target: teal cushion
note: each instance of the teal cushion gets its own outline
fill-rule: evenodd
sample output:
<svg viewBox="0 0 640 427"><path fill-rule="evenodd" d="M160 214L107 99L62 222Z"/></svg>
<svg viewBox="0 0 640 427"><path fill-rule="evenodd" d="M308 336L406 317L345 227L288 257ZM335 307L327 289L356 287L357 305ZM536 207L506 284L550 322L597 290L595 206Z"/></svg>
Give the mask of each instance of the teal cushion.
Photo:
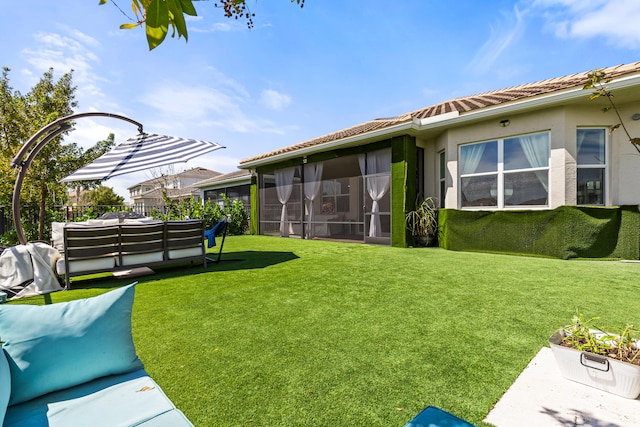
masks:
<svg viewBox="0 0 640 427"><path fill-rule="evenodd" d="M131 318L135 283L95 297L43 306L19 305L0 305L0 334L9 363L12 381L9 405L20 403L50 392L78 385L103 376L125 373L142 368L142 364L135 352L131 332Z"/></svg>
<svg viewBox="0 0 640 427"><path fill-rule="evenodd" d="M2 425L6 414L6 410L10 399L11 385L11 381L10 370L8 362L4 351L0 343L0 426Z"/></svg>

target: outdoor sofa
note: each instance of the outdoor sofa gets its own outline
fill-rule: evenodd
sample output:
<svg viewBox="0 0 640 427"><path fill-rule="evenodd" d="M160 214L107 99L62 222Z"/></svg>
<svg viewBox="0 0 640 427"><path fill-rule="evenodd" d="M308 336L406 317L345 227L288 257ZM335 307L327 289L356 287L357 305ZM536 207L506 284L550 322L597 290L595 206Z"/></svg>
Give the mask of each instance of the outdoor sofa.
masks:
<svg viewBox="0 0 640 427"><path fill-rule="evenodd" d="M167 221L151 220L126 220L122 222L116 220L91 220L85 223L52 223L52 245L61 251L63 255L56 263L56 274L64 276L66 288L70 288L70 277L95 273L129 270L140 267L151 267L181 262L200 262L206 267L207 260L204 242L204 222L200 220Z"/></svg>
<svg viewBox="0 0 640 427"><path fill-rule="evenodd" d="M39 306L19 304L0 304L0 334L2 341L0 352L0 425L7 427L46 427L104 426L179 427L193 425L166 395L157 383L148 375L135 351L131 330L131 318L135 283L91 298Z"/></svg>

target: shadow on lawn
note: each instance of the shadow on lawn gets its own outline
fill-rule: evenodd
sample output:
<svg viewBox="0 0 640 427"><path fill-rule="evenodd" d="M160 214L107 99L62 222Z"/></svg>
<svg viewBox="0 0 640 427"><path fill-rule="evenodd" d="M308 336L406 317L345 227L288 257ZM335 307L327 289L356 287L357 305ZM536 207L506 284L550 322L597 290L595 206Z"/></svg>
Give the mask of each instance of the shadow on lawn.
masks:
<svg viewBox="0 0 640 427"><path fill-rule="evenodd" d="M260 251L243 251L239 252L223 253L219 262L207 262L207 271L224 271L241 270L263 268L300 258L292 252ZM212 253L208 255L212 258Z"/></svg>
<svg viewBox="0 0 640 427"><path fill-rule="evenodd" d="M185 263L154 268L153 274L122 276L117 278L109 274L100 277L72 280L71 289L110 288L114 287L114 281L137 281L141 283L148 281L202 274L213 273L217 271L226 271L259 269L297 259L300 257L291 252L263 251L243 251L239 252L222 253L220 262L207 262L206 269L199 265L192 265ZM209 253L209 258L213 259L215 254Z"/></svg>

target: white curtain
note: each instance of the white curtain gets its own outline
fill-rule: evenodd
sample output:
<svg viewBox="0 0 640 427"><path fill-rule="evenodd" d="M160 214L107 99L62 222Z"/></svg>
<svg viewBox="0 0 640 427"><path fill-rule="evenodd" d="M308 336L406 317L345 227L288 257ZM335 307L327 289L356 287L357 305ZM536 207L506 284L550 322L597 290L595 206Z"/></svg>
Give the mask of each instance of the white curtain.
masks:
<svg viewBox="0 0 640 427"><path fill-rule="evenodd" d="M280 232L282 237L289 237L289 225L287 207L286 205L292 192L294 178L296 167L290 167L288 168L280 169L275 171L276 190L279 202L282 204L282 208L280 226Z"/></svg>
<svg viewBox="0 0 640 427"><path fill-rule="evenodd" d="M304 191L305 197L308 202L307 215L308 213L307 222L307 238L313 238L315 227L313 223L313 207L314 201L318 194L322 181L323 163L321 162L310 164L305 164L303 168L304 172Z"/></svg>
<svg viewBox="0 0 640 427"><path fill-rule="evenodd" d="M359 162L362 175L366 177L366 185L367 191L372 200L372 207L369 231L369 237L379 237L382 235L381 222L379 212L379 202L389 190L390 186L391 152L391 148L360 155Z"/></svg>
<svg viewBox="0 0 640 427"><path fill-rule="evenodd" d="M460 174L470 174L475 173L477 169L481 159L486 147L487 143L477 143L479 144L466 145L461 147L460 164Z"/></svg>
<svg viewBox="0 0 640 427"><path fill-rule="evenodd" d="M536 168L547 167L549 163L549 142L547 133L542 133L538 134L519 137L520 145L531 167ZM543 187L548 191L548 171L535 171L536 175Z"/></svg>
<svg viewBox="0 0 640 427"><path fill-rule="evenodd" d="M587 132L582 131L578 128L577 135L577 143L576 160L578 160L582 146L587 135Z"/></svg>

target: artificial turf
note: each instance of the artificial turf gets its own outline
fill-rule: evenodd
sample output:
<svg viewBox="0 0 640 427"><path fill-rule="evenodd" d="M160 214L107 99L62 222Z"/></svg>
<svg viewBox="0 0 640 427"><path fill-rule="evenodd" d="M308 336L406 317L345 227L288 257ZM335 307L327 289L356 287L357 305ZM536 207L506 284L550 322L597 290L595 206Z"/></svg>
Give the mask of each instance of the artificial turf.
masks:
<svg viewBox="0 0 640 427"><path fill-rule="evenodd" d="M397 248L337 242L253 236L234 236L226 238L222 259L237 259L203 267L180 267L158 270L154 275L139 277L133 313L133 335L137 350L148 372L196 426L402 426L428 405L435 405L478 425L556 329L569 322L576 309L611 325L640 324L637 302L640 264L607 261L563 260L448 251L436 248ZM88 297L125 284L127 280L101 277L72 279L72 290L20 301L39 304Z"/></svg>

